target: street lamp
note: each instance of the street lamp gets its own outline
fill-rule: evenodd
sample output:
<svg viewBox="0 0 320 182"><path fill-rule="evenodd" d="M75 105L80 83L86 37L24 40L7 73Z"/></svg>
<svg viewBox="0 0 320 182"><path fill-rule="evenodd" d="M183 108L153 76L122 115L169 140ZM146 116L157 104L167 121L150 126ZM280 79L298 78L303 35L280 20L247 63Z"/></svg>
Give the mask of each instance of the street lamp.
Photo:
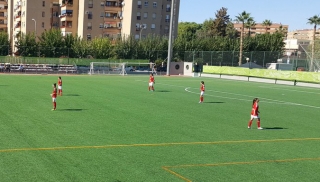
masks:
<svg viewBox="0 0 320 182"><path fill-rule="evenodd" d="M290 58L291 52L288 52L286 53L288 57L287 58L287 64L291 63L290 62Z"/></svg>
<svg viewBox="0 0 320 182"><path fill-rule="evenodd" d="M143 25L141 24L139 25L140 29L140 35L139 39L141 40L142 32L143 29L145 29L147 28Z"/></svg>
<svg viewBox="0 0 320 182"><path fill-rule="evenodd" d="M34 19L31 20L34 21L35 25L35 35L37 35L36 26L36 20Z"/></svg>

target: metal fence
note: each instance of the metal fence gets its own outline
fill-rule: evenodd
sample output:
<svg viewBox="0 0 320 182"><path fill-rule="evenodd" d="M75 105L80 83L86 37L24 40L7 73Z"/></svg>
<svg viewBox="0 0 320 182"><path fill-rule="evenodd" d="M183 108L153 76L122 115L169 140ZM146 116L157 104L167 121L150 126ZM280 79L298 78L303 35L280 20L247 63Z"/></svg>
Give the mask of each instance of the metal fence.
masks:
<svg viewBox="0 0 320 182"><path fill-rule="evenodd" d="M300 53L298 54L294 52L292 54L288 55L282 52L262 52L257 51L253 52L243 52L242 61L242 65L247 64L245 63L250 63L250 65L254 65L261 66L261 68L267 68L270 63L284 63L291 64L294 70L301 69L305 70L309 70L310 62L310 53ZM204 65L215 66L235 66L233 67L239 66L239 58L240 52L234 51L187 51L185 53L184 60L188 62L196 62L200 63ZM314 59L314 63L320 61L320 60Z"/></svg>

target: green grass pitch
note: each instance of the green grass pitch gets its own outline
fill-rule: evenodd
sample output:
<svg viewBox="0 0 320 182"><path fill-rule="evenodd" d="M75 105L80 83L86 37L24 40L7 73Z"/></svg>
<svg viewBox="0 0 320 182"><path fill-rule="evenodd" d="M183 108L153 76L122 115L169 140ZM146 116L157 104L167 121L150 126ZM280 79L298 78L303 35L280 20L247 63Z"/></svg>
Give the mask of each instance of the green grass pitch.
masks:
<svg viewBox="0 0 320 182"><path fill-rule="evenodd" d="M281 85L207 78L172 77L156 76L155 92L148 92L148 76L63 76L63 96L57 98L57 111L51 111L52 105L50 95L52 91L52 83L57 82L58 76L44 76L0 75L0 181L76 181L138 182L189 181L207 182L216 181L289 181L317 181L320 177L320 154L319 89ZM265 130L257 130L255 121L251 130L247 128L253 97L260 97L261 125ZM205 81L206 89L204 103L199 104L199 89L201 80Z"/></svg>

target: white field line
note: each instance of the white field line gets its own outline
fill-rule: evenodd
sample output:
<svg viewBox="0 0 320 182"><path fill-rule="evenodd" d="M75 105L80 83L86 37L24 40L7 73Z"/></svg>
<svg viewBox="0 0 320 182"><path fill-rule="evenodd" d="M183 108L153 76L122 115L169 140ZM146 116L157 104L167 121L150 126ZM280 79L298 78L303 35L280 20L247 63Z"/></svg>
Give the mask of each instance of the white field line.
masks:
<svg viewBox="0 0 320 182"><path fill-rule="evenodd" d="M320 107L317 106L307 105L296 103L283 101L259 97L260 100L263 100L264 103L277 104L291 105L307 107L312 108L320 109ZM211 95L206 93L206 96L216 97L221 98L235 100L245 101L252 102L252 99L244 99L231 97L219 96L215 95ZM161 83L156 83L159 85L164 85L174 87L184 88L185 91L190 93L199 95L199 93L190 91L189 89L193 89L191 87L187 87L187 88L184 86L173 85ZM218 91L212 91L214 92L225 94L252 98L257 97L248 95L239 94L227 92ZM134 80L137 81L142 82L146 82L148 81L142 80ZM213 90L206 90L208 91L206 92L211 91Z"/></svg>
<svg viewBox="0 0 320 182"><path fill-rule="evenodd" d="M274 87L260 86L258 87L263 88L273 89L286 91L295 92L305 93L316 94L320 94L319 92L316 92L302 91L290 89L278 88Z"/></svg>
<svg viewBox="0 0 320 182"><path fill-rule="evenodd" d="M289 102L282 101L269 99L265 98L262 99L267 100L271 100L269 101L263 101L264 103L277 104L293 105L307 107L311 108L315 108L320 109L320 107L308 105L301 104L297 103ZM207 94L204 95L209 96L210 96L214 97L230 99L235 100L246 101L250 101L251 103L251 100L246 99L242 99L229 97L219 96ZM190 92L188 93L198 94L200 93L193 92L189 90L191 88L189 87L184 89L186 90L184 91ZM251 96L252 99L255 96ZM240 94L235 94L238 95L242 95ZM223 92L226 93L228 92ZM233 93L228 93L231 94Z"/></svg>

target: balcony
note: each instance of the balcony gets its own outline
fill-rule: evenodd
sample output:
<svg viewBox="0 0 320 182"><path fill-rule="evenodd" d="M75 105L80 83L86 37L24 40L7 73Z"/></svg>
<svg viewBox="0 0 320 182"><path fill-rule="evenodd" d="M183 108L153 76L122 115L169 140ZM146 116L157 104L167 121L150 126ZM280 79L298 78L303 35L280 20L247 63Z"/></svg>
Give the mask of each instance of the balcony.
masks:
<svg viewBox="0 0 320 182"><path fill-rule="evenodd" d="M73 14L73 10L63 10L62 12L61 10L61 15L59 15L61 21L72 20Z"/></svg>
<svg viewBox="0 0 320 182"><path fill-rule="evenodd" d="M0 28L4 28L7 27L7 21L5 20L0 20Z"/></svg>
<svg viewBox="0 0 320 182"><path fill-rule="evenodd" d="M63 0L62 3L61 8L70 7L74 6L73 5L73 0Z"/></svg>
<svg viewBox="0 0 320 182"><path fill-rule="evenodd" d="M121 11L122 8L121 3L116 2L112 1L106 1L105 6L105 10L108 11L114 11L118 12L116 11Z"/></svg>
<svg viewBox="0 0 320 182"><path fill-rule="evenodd" d="M69 22L62 22L62 25L60 27L61 31L64 32L72 32L72 22L68 21Z"/></svg>
<svg viewBox="0 0 320 182"><path fill-rule="evenodd" d="M8 7L6 6L0 6L0 12L7 12Z"/></svg>

